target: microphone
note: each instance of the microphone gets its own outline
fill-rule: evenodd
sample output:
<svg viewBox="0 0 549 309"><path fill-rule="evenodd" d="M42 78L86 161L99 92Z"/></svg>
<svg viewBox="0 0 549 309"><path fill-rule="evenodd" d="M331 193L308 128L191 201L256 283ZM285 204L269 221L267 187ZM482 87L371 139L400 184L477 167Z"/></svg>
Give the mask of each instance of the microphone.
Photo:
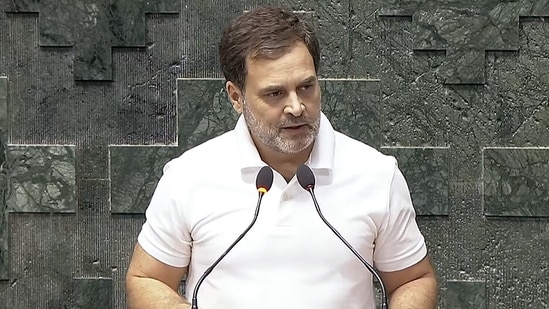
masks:
<svg viewBox="0 0 549 309"><path fill-rule="evenodd" d="M265 166L260 169L256 178L256 186L258 193L258 197L257 204L253 218L249 225L237 238L221 255L203 274L199 279L194 289L192 300L192 304L191 309L198 309L198 302L197 298L199 289L201 285L206 278L220 262L246 234L252 227L255 223L258 216L261 203L264 194L271 188L273 181L273 172L271 168L267 166Z"/></svg>
<svg viewBox="0 0 549 309"><path fill-rule="evenodd" d="M348 242L325 218L322 213L314 193L315 182L315 178L313 173L311 169L306 165L300 165L297 169L296 175L299 183L303 189L310 193L315 207L317 212L322 220L332 231L362 263L369 271L373 274L380 284L382 293L382 309L388 309L387 295L384 283L375 268L366 261Z"/></svg>

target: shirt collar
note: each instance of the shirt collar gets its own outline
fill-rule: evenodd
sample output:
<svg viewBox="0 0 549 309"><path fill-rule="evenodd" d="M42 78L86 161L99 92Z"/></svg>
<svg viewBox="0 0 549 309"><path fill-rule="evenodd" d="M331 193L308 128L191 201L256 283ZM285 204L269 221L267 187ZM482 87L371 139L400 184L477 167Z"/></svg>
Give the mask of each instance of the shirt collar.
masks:
<svg viewBox="0 0 549 309"><path fill-rule="evenodd" d="M321 112L321 116L319 132L314 145L308 161L307 165L314 169L327 169L331 170L333 167L335 139L335 132L331 124L325 115Z"/></svg>
<svg viewBox="0 0 549 309"><path fill-rule="evenodd" d="M262 161L262 160L256 148L249 131L247 125L243 116L241 115L238 120L234 130L233 129L236 139L237 153L238 157L239 167L243 170L251 168L259 168L267 164Z"/></svg>
<svg viewBox="0 0 549 309"><path fill-rule="evenodd" d="M325 115L321 112L321 118L319 132L312 150L309 159L306 163L313 171L316 179L316 186L326 185L332 183L332 177L334 160L335 144L335 132L331 124Z"/></svg>

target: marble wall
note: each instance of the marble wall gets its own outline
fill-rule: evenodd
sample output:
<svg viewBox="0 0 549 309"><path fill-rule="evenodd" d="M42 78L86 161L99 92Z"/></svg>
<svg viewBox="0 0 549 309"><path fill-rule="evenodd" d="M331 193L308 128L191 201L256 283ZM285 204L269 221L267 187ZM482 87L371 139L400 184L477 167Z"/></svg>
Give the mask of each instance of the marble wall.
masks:
<svg viewBox="0 0 549 309"><path fill-rule="evenodd" d="M368 0L313 1L237 0L188 1L184 0L85 1L81 0L0 0L0 308L125 308L124 277L136 236L144 219L143 213L165 162L190 147L232 128L237 117L227 103L217 59L217 44L224 24L243 11L260 4L282 4L302 13L317 28L322 44L322 67L323 109L338 129L397 158L410 186L420 223L441 280L440 308L549 308L549 96L549 0L480 1Z"/></svg>

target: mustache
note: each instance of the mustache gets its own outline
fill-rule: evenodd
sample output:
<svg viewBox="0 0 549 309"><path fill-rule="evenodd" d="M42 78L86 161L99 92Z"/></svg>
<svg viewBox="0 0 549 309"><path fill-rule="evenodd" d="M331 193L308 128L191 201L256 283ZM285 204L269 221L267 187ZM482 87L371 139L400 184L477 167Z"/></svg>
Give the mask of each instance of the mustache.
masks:
<svg viewBox="0 0 549 309"><path fill-rule="evenodd" d="M313 123L313 119L312 119L308 117L291 117L293 118L288 118L282 121L279 125L282 126L305 125L310 125Z"/></svg>

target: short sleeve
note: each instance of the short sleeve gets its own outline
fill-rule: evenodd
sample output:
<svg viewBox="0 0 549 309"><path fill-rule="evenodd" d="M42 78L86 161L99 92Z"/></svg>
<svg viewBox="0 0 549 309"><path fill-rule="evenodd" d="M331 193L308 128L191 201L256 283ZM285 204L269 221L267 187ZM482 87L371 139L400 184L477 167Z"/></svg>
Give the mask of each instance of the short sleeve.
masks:
<svg viewBox="0 0 549 309"><path fill-rule="evenodd" d="M178 206L184 202L177 199L181 196L181 190L177 189L182 185L178 178L177 172L169 169L169 162L164 170L164 174L161 178L156 188L150 203L146 211L146 220L138 237L138 241L140 245L149 255L162 262L171 266L178 267L184 267L189 264L192 241L182 213L184 211Z"/></svg>
<svg viewBox="0 0 549 309"><path fill-rule="evenodd" d="M382 271L398 271L414 265L426 256L427 251L424 238L419 229L415 219L416 217L410 196L409 190L403 175L395 164L393 175L389 192L389 197L387 211L375 242L374 257L374 263L377 268Z"/></svg>

